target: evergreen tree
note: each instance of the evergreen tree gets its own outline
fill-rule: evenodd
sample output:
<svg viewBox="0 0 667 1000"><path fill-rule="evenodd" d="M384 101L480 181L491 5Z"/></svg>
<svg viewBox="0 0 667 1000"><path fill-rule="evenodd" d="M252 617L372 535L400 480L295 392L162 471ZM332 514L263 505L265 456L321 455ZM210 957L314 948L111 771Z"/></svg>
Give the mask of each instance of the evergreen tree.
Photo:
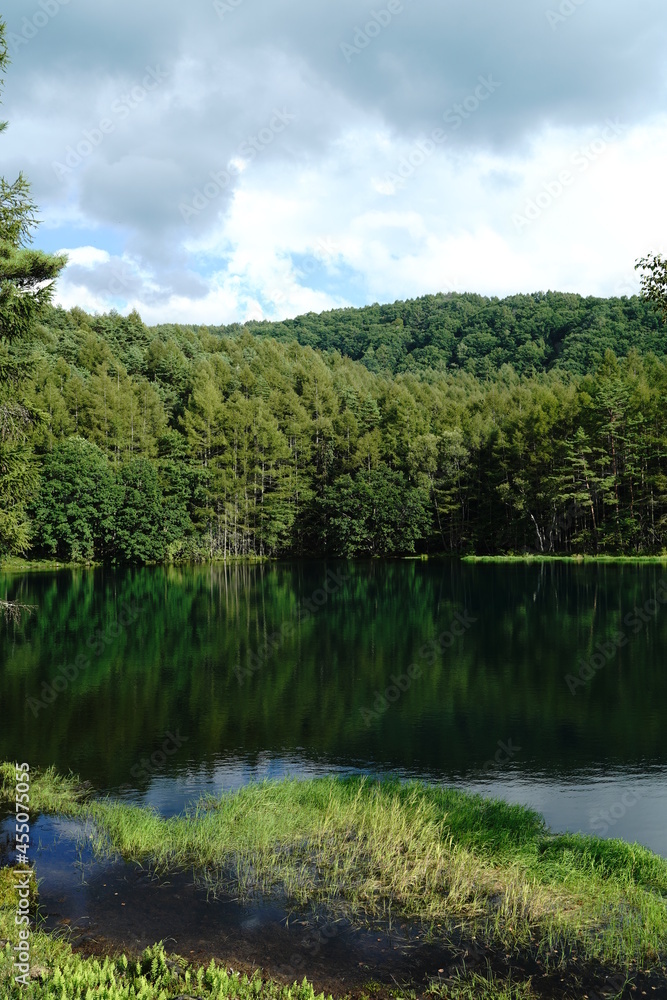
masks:
<svg viewBox="0 0 667 1000"><path fill-rule="evenodd" d="M119 476L118 503L115 521L115 556L119 562L142 563L160 562L164 560L169 539L163 516L163 498L155 466L146 459L137 458L122 466Z"/></svg>
<svg viewBox="0 0 667 1000"><path fill-rule="evenodd" d="M31 198L29 184L22 173L11 183L0 177L0 336L8 341L28 333L41 309L50 299L54 281L66 263L65 257L50 255L38 250L29 249L33 230L37 222L35 205ZM6 69L9 61L6 42L6 25L0 20L0 73ZM0 121L0 133L6 129L8 123ZM0 86L5 81L0 77Z"/></svg>
<svg viewBox="0 0 667 1000"><path fill-rule="evenodd" d="M50 298L53 282L65 264L64 257L53 256L29 248L36 223L36 207L31 199L29 185L22 173L13 183L0 177L0 555L26 551L30 540L30 524L27 507L36 490L37 477L27 444L29 433L39 415L27 404L21 383L29 370L29 364L18 357L13 347L14 342L28 335L37 317ZM0 20L0 74L8 65L5 23ZM0 133L6 129L8 123L0 121Z"/></svg>
<svg viewBox="0 0 667 1000"><path fill-rule="evenodd" d="M44 457L41 487L34 505L35 543L38 550L63 560L89 562L112 557L114 550L114 522L120 499L110 463L102 451L95 445L79 437L73 437L57 446Z"/></svg>

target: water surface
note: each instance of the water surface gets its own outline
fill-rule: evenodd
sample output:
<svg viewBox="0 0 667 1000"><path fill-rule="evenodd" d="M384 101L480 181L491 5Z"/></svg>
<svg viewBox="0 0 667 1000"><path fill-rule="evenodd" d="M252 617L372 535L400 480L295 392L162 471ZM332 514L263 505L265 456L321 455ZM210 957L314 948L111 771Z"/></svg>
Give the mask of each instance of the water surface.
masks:
<svg viewBox="0 0 667 1000"><path fill-rule="evenodd" d="M261 778L341 772L391 773L475 789L538 808L554 829L590 832L636 840L667 856L667 750L665 743L667 608L654 599L664 574L660 565L464 565L457 562L302 562L255 566L76 571L0 577L0 592L38 607L22 624L3 623L0 641L0 756L77 772L97 788L174 814L204 791L217 792ZM597 651L602 643L604 664L572 692L565 675L576 675Z"/></svg>

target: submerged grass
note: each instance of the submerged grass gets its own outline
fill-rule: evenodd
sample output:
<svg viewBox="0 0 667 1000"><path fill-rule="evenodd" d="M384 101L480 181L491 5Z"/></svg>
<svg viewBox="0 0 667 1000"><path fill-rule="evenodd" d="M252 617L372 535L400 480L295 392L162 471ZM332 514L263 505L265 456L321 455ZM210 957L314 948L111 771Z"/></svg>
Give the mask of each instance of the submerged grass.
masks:
<svg viewBox="0 0 667 1000"><path fill-rule="evenodd" d="M26 982L18 982L12 942L15 936L14 919L18 902L17 879L12 868L3 866L0 870L0 996L5 1000L102 1000L331 1000L331 996L317 991L307 979L289 984L262 977L260 973L248 975L212 961L207 966L196 966L180 957L167 954L161 942L145 950L139 958L125 956L85 957L75 953L66 938L34 930L30 933L30 972ZM510 975L495 975L489 970L486 975L462 970L446 981L435 979L419 989L419 994L412 988L389 988L375 982L353 992L354 1000L416 1000L417 995L434 1000L540 1000L530 981L518 982ZM31 913L36 913L37 891L33 879L31 883Z"/></svg>
<svg viewBox="0 0 667 1000"><path fill-rule="evenodd" d="M190 814L164 819L151 810L105 799L82 802L79 783L48 771L31 781L38 802L94 820L98 850L117 850L123 857L152 865L161 873L193 867L210 886L242 895L278 890L295 903L320 903L360 920L391 916L423 921L444 939L461 934L514 954L528 953L553 966L575 959L621 969L656 967L667 954L667 862L641 846L587 836L549 834L540 815L526 808L461 792L418 784L351 778L327 778L259 783L216 798L204 798Z"/></svg>
<svg viewBox="0 0 667 1000"><path fill-rule="evenodd" d="M99 831L100 843L117 850L126 858L149 862L162 871L194 867L203 873L210 886L247 892L280 890L296 903L318 902L360 918L383 918L390 915L419 920L448 931L458 928L508 950L532 950L550 961L564 961L572 955L613 965L651 965L667 953L667 862L641 846L591 837L550 835L539 815L527 809L449 789L360 778L326 778L309 781L291 780L250 785L219 799L204 799L192 815L163 819L152 812L107 801L91 803L88 809Z"/></svg>
<svg viewBox="0 0 667 1000"><path fill-rule="evenodd" d="M5 1000L102 1000L331 1000L331 996L317 991L307 979L289 984L263 978L259 972L250 976L212 961L207 966L196 966L177 956L167 954L161 942L145 950L139 959L125 956L85 957L75 953L66 938L36 930L30 932L30 971L23 982L16 979L24 972L15 968L16 916L19 899L17 884L26 872L0 866L0 996ZM434 981L419 993L435 1000L521 1000L538 1000L529 983L518 984L510 977L459 972L447 983ZM390 989L371 983L369 988L355 991L355 1000L416 1000L415 990ZM30 911L34 921L39 894L33 878L30 883Z"/></svg>
<svg viewBox="0 0 667 1000"><path fill-rule="evenodd" d="M0 904L0 994L4 1000L145 1000L325 1000L325 993L318 993L307 979L287 985L257 974L250 976L214 963L197 967L179 958L167 954L161 942L146 950L138 960L123 955L115 957L86 958L74 953L67 942L38 931L33 933L31 941L31 974L26 985L14 979L12 945L4 940L10 929L14 913ZM436 982L418 995L441 1000L538 1000L529 983L517 984L509 977L483 976L473 973L462 973L446 984ZM416 1000L414 990L378 988L373 983L373 988L354 992L357 1000Z"/></svg>

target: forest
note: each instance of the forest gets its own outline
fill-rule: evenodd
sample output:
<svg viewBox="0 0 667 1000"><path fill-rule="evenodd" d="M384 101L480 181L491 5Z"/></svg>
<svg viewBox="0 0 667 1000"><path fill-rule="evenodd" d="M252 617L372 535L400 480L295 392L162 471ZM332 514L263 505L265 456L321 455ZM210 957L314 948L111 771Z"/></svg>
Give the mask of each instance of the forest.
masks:
<svg viewBox="0 0 667 1000"><path fill-rule="evenodd" d="M490 299L476 294L439 294L387 305L335 310L317 315L312 313L281 322L251 322L245 325L250 332L286 342L295 339L301 344L327 351L336 350L350 358L361 361L370 371L411 372L460 368L480 378L492 378L503 364L511 364L520 376L556 367L583 375L610 350L625 356L633 346L641 353L653 352L663 357L667 352L667 330L649 297L598 298L551 292ZM208 328L210 332L225 336L241 332L242 327L238 326Z"/></svg>
<svg viewBox="0 0 667 1000"><path fill-rule="evenodd" d="M598 299L547 292L502 300L451 294L271 323L224 327L144 326L138 313L96 315L44 305L28 336L4 338L0 346L0 492L0 555L68 561L151 564L167 561L324 555L365 557L419 554L590 553L660 554L667 549L667 326L648 298Z"/></svg>

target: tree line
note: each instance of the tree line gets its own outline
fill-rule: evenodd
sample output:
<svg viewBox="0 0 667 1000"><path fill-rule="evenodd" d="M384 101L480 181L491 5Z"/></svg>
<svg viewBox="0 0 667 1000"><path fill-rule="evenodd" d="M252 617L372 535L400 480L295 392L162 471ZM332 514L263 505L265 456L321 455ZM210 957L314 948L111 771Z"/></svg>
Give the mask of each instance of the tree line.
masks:
<svg viewBox="0 0 667 1000"><path fill-rule="evenodd" d="M582 375L557 367L527 375L504 363L491 377L481 378L461 369L378 373L340 353L255 335L247 329L228 337L201 327L146 327L137 314L95 316L48 307L31 336L2 344L4 363L25 374L3 388L9 405L32 416L24 425L2 429L4 446L13 448L14 484L11 520L2 522L2 551L71 560L147 563L166 560L298 555L383 556L416 553L503 553L529 550L547 553L654 553L664 551L667 522L667 359L631 350L624 358L608 350L594 369Z"/></svg>
<svg viewBox="0 0 667 1000"><path fill-rule="evenodd" d="M23 174L11 183L0 177L0 555L52 556L62 560L151 563L168 560L297 555L378 556L439 552L663 552L667 519L667 419L662 405L667 379L667 328L659 315L667 313L667 262L652 253L637 264L644 269L642 298L598 299L549 292L498 299L452 294L299 317L293 320L218 327L163 325L148 329L137 313L94 316L50 307L53 285L67 259L31 248L37 213ZM4 24L0 19L0 74L8 63Z"/></svg>

